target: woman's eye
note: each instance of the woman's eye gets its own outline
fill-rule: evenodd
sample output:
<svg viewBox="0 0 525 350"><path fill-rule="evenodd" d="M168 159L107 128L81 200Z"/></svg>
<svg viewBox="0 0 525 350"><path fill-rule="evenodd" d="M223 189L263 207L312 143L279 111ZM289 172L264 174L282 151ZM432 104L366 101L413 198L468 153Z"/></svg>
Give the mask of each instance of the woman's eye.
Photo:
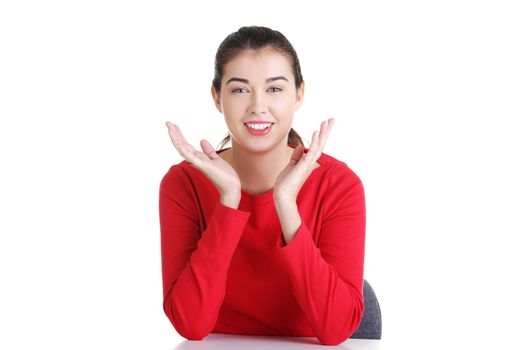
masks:
<svg viewBox="0 0 525 350"><path fill-rule="evenodd" d="M234 93L240 93L248 91L244 88L238 88L231 91ZM282 91L282 89L277 87L272 87L268 89L271 91L269 92L278 92Z"/></svg>
<svg viewBox="0 0 525 350"><path fill-rule="evenodd" d="M246 89L242 88L238 88L236 89L231 92L236 93L240 90L242 90L246 91Z"/></svg>

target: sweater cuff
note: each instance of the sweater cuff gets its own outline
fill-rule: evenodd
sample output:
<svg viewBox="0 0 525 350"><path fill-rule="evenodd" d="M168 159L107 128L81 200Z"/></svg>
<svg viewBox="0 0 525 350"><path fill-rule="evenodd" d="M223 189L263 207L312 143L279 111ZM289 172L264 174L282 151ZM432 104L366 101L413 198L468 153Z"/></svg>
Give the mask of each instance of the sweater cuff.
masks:
<svg viewBox="0 0 525 350"><path fill-rule="evenodd" d="M310 230L302 221L293 239L286 245L282 236L277 245L276 252L283 264L283 268L287 270L293 280L298 279L302 271L308 270L305 265L309 265L311 263L311 259L313 255L317 254Z"/></svg>
<svg viewBox="0 0 525 350"><path fill-rule="evenodd" d="M218 201L212 214L208 221L208 225L205 232L197 244L204 246L206 251L210 254L216 255L217 254L222 256L224 254L229 255L233 253L244 231L250 216L251 212L241 210L226 206Z"/></svg>
<svg viewBox="0 0 525 350"><path fill-rule="evenodd" d="M251 212L235 208L229 207L223 204L218 200L213 215L214 216L224 217L223 218L227 217L232 220L237 221L243 224L246 224L251 214Z"/></svg>
<svg viewBox="0 0 525 350"><path fill-rule="evenodd" d="M295 254L294 251L297 251L303 243L306 237L310 237L310 232L305 225L303 220L301 220L301 223L295 235L289 243L287 244L284 238L282 231L281 230L281 235L277 245L279 252L287 254Z"/></svg>

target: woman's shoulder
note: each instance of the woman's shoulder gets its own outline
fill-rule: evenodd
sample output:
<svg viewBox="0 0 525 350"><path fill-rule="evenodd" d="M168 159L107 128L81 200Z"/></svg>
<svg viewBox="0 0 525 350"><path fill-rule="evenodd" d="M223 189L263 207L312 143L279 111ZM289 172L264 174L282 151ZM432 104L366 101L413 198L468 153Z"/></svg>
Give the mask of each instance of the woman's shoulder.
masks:
<svg viewBox="0 0 525 350"><path fill-rule="evenodd" d="M342 208L349 208L348 204L356 208L364 207L364 196L365 192L363 184L360 177L346 162L323 152L322 159L325 166L325 172L323 178L324 185L320 186L325 192L324 204L327 217L338 212Z"/></svg>
<svg viewBox="0 0 525 350"><path fill-rule="evenodd" d="M321 161L321 167L324 167L326 175L335 183L363 183L358 175L346 162L335 157L329 154L323 152L319 160Z"/></svg>
<svg viewBox="0 0 525 350"><path fill-rule="evenodd" d="M199 177L194 175L196 170L185 160L183 160L178 163L171 165L162 177L160 187L165 189L169 188L178 187L192 187L192 183Z"/></svg>

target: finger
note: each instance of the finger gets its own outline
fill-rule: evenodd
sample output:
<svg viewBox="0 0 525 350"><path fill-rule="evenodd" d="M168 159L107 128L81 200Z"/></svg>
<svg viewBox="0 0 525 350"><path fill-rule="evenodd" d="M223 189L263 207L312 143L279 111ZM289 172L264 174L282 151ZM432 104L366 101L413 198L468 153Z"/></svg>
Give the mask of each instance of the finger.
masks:
<svg viewBox="0 0 525 350"><path fill-rule="evenodd" d="M320 156L320 154L324 148L326 143L332 127L335 120L334 118L330 118L329 120L324 122L325 126L324 125L324 129L320 135L319 146L317 150Z"/></svg>
<svg viewBox="0 0 525 350"><path fill-rule="evenodd" d="M168 127L170 131L169 133L173 143L177 149L188 161L193 162L197 151L186 139L177 125L170 122L166 122L170 124Z"/></svg>
<svg viewBox="0 0 525 350"><path fill-rule="evenodd" d="M198 158L196 155L195 150L191 145L180 143L176 143L175 146L179 152L185 159L187 161L192 164L194 164L198 162Z"/></svg>
<svg viewBox="0 0 525 350"><path fill-rule="evenodd" d="M305 160L308 164L312 166L319 158L324 148L325 143L332 126L335 120L334 118L331 118L327 121L323 121L321 124L320 131L314 132L314 136L312 138L312 143Z"/></svg>
<svg viewBox="0 0 525 350"><path fill-rule="evenodd" d="M186 139L182 133L182 132L179 127L175 124L168 121L166 124L167 124L170 132L170 135L174 135L177 142L181 143L185 143L189 144L189 143Z"/></svg>
<svg viewBox="0 0 525 350"><path fill-rule="evenodd" d="M328 120L328 125L327 136L328 136L332 129L334 124L335 124L335 118L331 118L329 119Z"/></svg>
<svg viewBox="0 0 525 350"><path fill-rule="evenodd" d="M290 164L294 165L298 163L303 157L304 151L304 147L300 145L297 145L295 148L290 160Z"/></svg>
<svg viewBox="0 0 525 350"><path fill-rule="evenodd" d="M169 134L171 140L173 144L177 150L182 156L185 152L183 149L184 144L182 142L180 138L177 134L176 131L170 131Z"/></svg>
<svg viewBox="0 0 525 350"><path fill-rule="evenodd" d="M169 130L169 134L173 144L181 156L185 159L190 163L195 163L196 159L195 153L196 149L191 145L187 142L182 133L177 125L170 122L165 122Z"/></svg>
<svg viewBox="0 0 525 350"><path fill-rule="evenodd" d="M182 139L180 130L178 128L175 124L168 122L166 122L166 124L168 128L168 132L172 141L174 145L183 143L182 142Z"/></svg>
<svg viewBox="0 0 525 350"><path fill-rule="evenodd" d="M216 152L212 145L206 140L204 139L200 141L200 144L203 151L210 159L216 159L221 158Z"/></svg>
<svg viewBox="0 0 525 350"><path fill-rule="evenodd" d="M310 166L318 159L316 158L315 157L315 150L317 147L317 145L319 137L319 133L317 130L313 132L311 145L309 149L304 158L304 162Z"/></svg>
<svg viewBox="0 0 525 350"><path fill-rule="evenodd" d="M319 134L319 138L317 143L315 146L313 151L314 151L317 157L321 157L320 156L324 148L329 135L333 125L335 121L335 118L331 118L326 121L323 121L321 125L321 130Z"/></svg>
<svg viewBox="0 0 525 350"><path fill-rule="evenodd" d="M327 129L327 125L326 121L323 121L321 124L320 128L319 135L317 142L316 146L315 144L314 152L318 152L320 147L322 144Z"/></svg>

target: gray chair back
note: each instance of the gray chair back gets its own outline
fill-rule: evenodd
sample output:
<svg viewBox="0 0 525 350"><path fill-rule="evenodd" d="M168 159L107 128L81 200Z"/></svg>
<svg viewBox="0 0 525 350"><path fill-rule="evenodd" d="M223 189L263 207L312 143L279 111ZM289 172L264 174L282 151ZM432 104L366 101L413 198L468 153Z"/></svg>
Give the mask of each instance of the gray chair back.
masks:
<svg viewBox="0 0 525 350"><path fill-rule="evenodd" d="M375 293L373 289L365 278L363 287L364 307L364 311L362 319L357 329L350 337L356 339L381 339L382 327L382 319L380 307Z"/></svg>

